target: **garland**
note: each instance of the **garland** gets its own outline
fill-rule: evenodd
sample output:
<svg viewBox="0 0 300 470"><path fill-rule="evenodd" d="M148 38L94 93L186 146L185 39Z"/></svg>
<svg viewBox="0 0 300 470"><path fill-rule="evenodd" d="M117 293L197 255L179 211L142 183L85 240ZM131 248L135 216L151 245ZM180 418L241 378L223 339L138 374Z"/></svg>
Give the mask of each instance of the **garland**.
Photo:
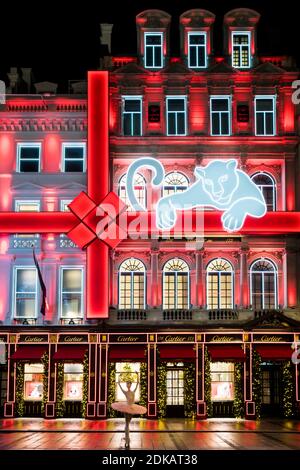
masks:
<svg viewBox="0 0 300 470"><path fill-rule="evenodd" d="M87 352L84 356L83 365L83 388L82 395L81 410L82 418L86 417L87 406L88 398L88 392L89 372L89 365L88 356Z"/></svg>
<svg viewBox="0 0 300 470"><path fill-rule="evenodd" d="M243 370L244 368L242 363L241 362L237 362L234 366L234 396L233 409L234 417L237 418L243 418L245 413L244 405L243 382Z"/></svg>
<svg viewBox="0 0 300 470"><path fill-rule="evenodd" d="M158 418L162 418L166 416L167 396L167 388L166 384L167 372L166 363L162 362L158 365L157 370L157 396Z"/></svg>
<svg viewBox="0 0 300 470"><path fill-rule="evenodd" d="M206 405L206 414L208 418L212 416L212 411L211 390L211 380L210 361L207 348L208 347L204 347L204 394Z"/></svg>
<svg viewBox="0 0 300 470"><path fill-rule="evenodd" d="M107 405L107 417L112 418L117 417L119 413L115 410L111 408L111 404L116 401L115 400L116 388L116 378L115 363L108 363L108 384Z"/></svg>
<svg viewBox="0 0 300 470"><path fill-rule="evenodd" d="M57 366L57 373L56 394L56 417L60 418L64 416L65 412L65 404L63 399L64 391L64 364L58 361Z"/></svg>
<svg viewBox="0 0 300 470"><path fill-rule="evenodd" d="M195 410L196 406L195 397L195 384L196 386L195 377L195 363L189 363L185 365L184 378L184 416L190 418L195 418Z"/></svg>
<svg viewBox="0 0 300 470"><path fill-rule="evenodd" d="M140 397L139 404L146 407L147 409L148 399L147 380L147 363L143 361L140 365Z"/></svg>
<svg viewBox="0 0 300 470"><path fill-rule="evenodd" d="M24 413L24 367L25 369L24 363L20 362L18 362L16 366L16 413L18 417L23 417Z"/></svg>
<svg viewBox="0 0 300 470"><path fill-rule="evenodd" d="M282 404L283 414L285 418L290 418L294 416L294 405L293 407L295 392L295 383L293 375L293 369L291 361L285 361L282 365L282 381L283 391Z"/></svg>
<svg viewBox="0 0 300 470"><path fill-rule="evenodd" d="M259 354L254 350L253 349L252 360L252 384L253 382L252 389L253 400L255 403L256 415L256 419L260 419L261 415L262 393L262 379L261 362L261 358Z"/></svg>
<svg viewBox="0 0 300 470"><path fill-rule="evenodd" d="M45 410L45 406L48 400L48 379L49 357L47 353L45 352L42 357L41 361L43 365L43 395L41 405L41 414L44 414Z"/></svg>

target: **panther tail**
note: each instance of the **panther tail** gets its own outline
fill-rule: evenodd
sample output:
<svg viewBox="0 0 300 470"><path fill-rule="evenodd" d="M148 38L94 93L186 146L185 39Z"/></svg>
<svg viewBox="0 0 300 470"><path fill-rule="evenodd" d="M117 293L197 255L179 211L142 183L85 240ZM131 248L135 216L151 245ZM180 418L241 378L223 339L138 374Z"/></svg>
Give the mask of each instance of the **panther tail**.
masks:
<svg viewBox="0 0 300 470"><path fill-rule="evenodd" d="M155 187L161 185L165 177L165 173L163 165L157 160L153 158L149 157L145 157L137 160L132 163L129 167L127 172L126 181L126 190L127 194L130 204L135 211L146 211L146 208L140 205L140 204L137 200L134 190L134 182L135 172L142 167L148 168L156 172L152 179L152 183Z"/></svg>

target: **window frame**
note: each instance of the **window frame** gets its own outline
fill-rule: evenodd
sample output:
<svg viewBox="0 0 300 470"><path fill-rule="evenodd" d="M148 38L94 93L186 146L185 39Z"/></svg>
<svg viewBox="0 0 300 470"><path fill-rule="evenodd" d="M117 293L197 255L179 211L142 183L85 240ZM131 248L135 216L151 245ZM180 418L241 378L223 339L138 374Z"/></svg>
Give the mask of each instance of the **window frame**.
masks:
<svg viewBox="0 0 300 470"><path fill-rule="evenodd" d="M166 98L166 124L167 136L174 137L182 136L186 136L188 135L187 124L187 96L185 95L167 95ZM175 122L176 132L178 127L177 118L178 113L184 113L184 133L180 134L177 132L174 134L170 134L169 129L169 113L175 114L176 118L175 117ZM169 104L168 104L170 100L183 100L184 104L184 110L182 111L169 111Z"/></svg>
<svg viewBox="0 0 300 470"><path fill-rule="evenodd" d="M63 265L59 267L59 318L64 320L77 319L84 319L84 282L84 267L76 265ZM63 272L67 270L77 270L81 271L81 292L68 292L71 293L76 294L81 293L81 300L80 304L81 308L81 312L76 315L69 317L63 315L63 293L69 293L63 290Z"/></svg>
<svg viewBox="0 0 300 470"><path fill-rule="evenodd" d="M215 258L209 261L206 267L206 304L208 310L230 310L234 309L234 284L235 274L232 263L226 258L218 257L220 258ZM221 304L221 280L220 280L222 273L231 273L231 307L222 307ZM218 274L218 307L209 307L209 276L213 274ZM232 271L208 271L208 267L216 260L221 260L226 261L230 266Z"/></svg>
<svg viewBox="0 0 300 470"><path fill-rule="evenodd" d="M126 210L128 212L133 212L134 210L132 208L128 199L128 196L126 190L126 184L121 180L126 179L127 175L127 173L125 173L119 178L118 183L118 187L117 189L119 198L128 206ZM143 187L143 201L142 201L138 198L136 194L135 194L139 203L144 206L146 210L148 205L147 202L147 193L146 182L145 178L142 174L137 172L136 174L135 172L135 179L137 176L142 178L143 182L142 189ZM137 190L136 188L137 184L134 180L134 194ZM125 198L123 198L122 191L125 191Z"/></svg>
<svg viewBox="0 0 300 470"><path fill-rule="evenodd" d="M254 118L255 132L255 136L268 137L277 135L277 128L276 123L277 119L276 112L277 96L276 94L274 95L255 95L254 100ZM273 128L273 133L269 134L265 133L258 133L257 127L257 113L263 113L264 115L264 130L266 130L266 113L272 113L269 111L257 111L257 101L262 100L267 100L265 99L272 100L273 106L272 114L273 118L272 120Z"/></svg>
<svg viewBox="0 0 300 470"><path fill-rule="evenodd" d="M269 177L272 182L273 194L273 200L272 207L273 205L272 211L268 211L271 212L276 212L277 208L277 187L276 182L273 176L269 173L262 171L258 171L251 175L251 179L255 185L259 188L263 196L263 190L262 192L261 187L271 187L271 185L267 186L268 185L262 185L256 184L253 180L256 176L260 175L264 175L268 177Z"/></svg>
<svg viewBox="0 0 300 470"><path fill-rule="evenodd" d="M30 265L22 265L18 266L14 266L13 269L13 282L12 315L12 319L17 320L33 319L37 319L38 317L38 293L39 289L38 284L38 278L36 266ZM32 317L24 316L20 316L16 315L17 297L17 280L18 276L17 275L18 271L22 271L20 270L34 270L36 275L35 284L35 309L34 314ZM34 292L28 292L31 294Z"/></svg>
<svg viewBox="0 0 300 470"><path fill-rule="evenodd" d="M62 157L61 172L64 173L78 173L78 174L87 172L86 171L86 142L63 142L62 145ZM67 161L82 161L82 171L75 171L77 172L70 171L66 171L65 166L66 168L66 156L65 154L66 148L82 148L83 150L83 155L82 159L67 158Z"/></svg>
<svg viewBox="0 0 300 470"><path fill-rule="evenodd" d="M191 285L190 272L191 272L189 264L185 260L181 258L174 257L169 259L164 263L162 273L162 306L163 310L185 310L191 308L191 294L190 283ZM178 273L187 277L187 307L181 307L183 308L178 307ZM166 290L165 287L166 277L173 276L174 278L174 301L175 307L170 307L166 306L165 299L165 294ZM166 265L176 259L182 261L187 267L188 271L179 271L175 270L171 271L165 271Z"/></svg>
<svg viewBox="0 0 300 470"><path fill-rule="evenodd" d="M143 96L141 95L122 95L122 122L121 120L122 128L122 135L126 137L136 137L143 136ZM125 111L125 104L126 100L129 101L139 101L140 105L140 110L139 112L135 111ZM139 114L140 116L140 133L138 134L134 134L133 131L134 126L133 125L133 115L135 114ZM125 115L131 115L131 120L130 118L131 124L130 123L131 130L131 134L128 135L124 133L124 119Z"/></svg>
<svg viewBox="0 0 300 470"><path fill-rule="evenodd" d="M203 69L207 68L207 61L208 63L207 56L207 32L203 31L189 31L187 35L187 39L188 45L187 43L188 49L188 68L193 69ZM204 65L201 65L191 66L190 61L191 57L190 56L190 48L193 47L197 50L197 53L200 47L204 48L204 53L205 51L204 58ZM202 45L191 45L190 42L190 37L194 35L195 36L203 36L204 38L204 44ZM196 52L196 60L197 64L199 63L198 59L198 55Z"/></svg>
<svg viewBox="0 0 300 470"><path fill-rule="evenodd" d="M277 309L279 304L278 301L278 268L274 262L271 259L262 257L254 260L251 264L249 269L250 293L250 304L254 309L253 304L253 281L252 277L253 273L261 274L262 276L262 290L261 294L262 298L262 310L266 309L265 308L265 303L264 280L264 273L268 272L272 272L274 276L274 296L275 300L274 304L274 308ZM253 271L253 266L260 261L266 261L270 263L273 267L273 271Z"/></svg>
<svg viewBox="0 0 300 470"><path fill-rule="evenodd" d="M188 189L190 182L189 178L182 172L180 171L174 170L167 173L164 178L162 189L162 195L163 197L167 196L171 194L175 194L178 192L180 193ZM186 179L186 188L185 185L179 186L181 185L173 185L169 184L169 185L165 182L167 177L174 174L178 174L182 176L182 177ZM171 193L165 193L169 190L174 191ZM177 189L178 187L181 188L179 191Z"/></svg>
<svg viewBox="0 0 300 470"><path fill-rule="evenodd" d="M41 142L18 142L17 145L17 159L16 172L19 173L40 173L41 171L41 152L42 146ZM38 161L38 170L33 172L27 172L21 171L20 166L21 168L21 160L22 162L21 156L21 152L22 148L38 148L39 150L39 155L38 159L34 158L28 159L24 161L34 161L34 162Z"/></svg>
<svg viewBox="0 0 300 470"><path fill-rule="evenodd" d="M240 69L247 69L251 68L252 64L251 45L251 31L232 31L231 34L231 64L233 68ZM249 65L247 66L240 65L238 66L234 65L234 47L238 47L239 51L239 62L241 65L242 53L242 46L246 46L244 45L234 44L234 36L238 36L236 35L243 35L248 37L248 42L247 47L248 51Z"/></svg>
<svg viewBox="0 0 300 470"><path fill-rule="evenodd" d="M154 32L146 31L148 32L144 32L144 53L143 57L144 63L144 68L149 69L155 70L156 69L162 69L164 66L164 53L163 49L164 47L164 33L162 32ZM154 65L152 66L147 66L146 63L146 49L151 47L154 51L155 45L147 45L147 40L145 39L149 36L160 36L161 38L161 42L160 46L161 50L161 65L159 66ZM153 52L153 59L155 58L155 54ZM155 60L152 61L155 62Z"/></svg>
<svg viewBox="0 0 300 470"><path fill-rule="evenodd" d="M210 135L216 137L227 137L232 135L232 95L210 95ZM220 120L220 113L226 113L228 116L228 132L227 134L223 133L217 134L213 133L213 114L218 114L219 116L219 125L220 123L221 124ZM213 100L227 100L228 104L228 111L213 111L212 108L212 104ZM221 125L220 126L220 130L221 129Z"/></svg>
<svg viewBox="0 0 300 470"><path fill-rule="evenodd" d="M147 272L145 263L141 259L134 257L130 257L123 260L118 267L118 310L146 310L147 301L146 297L147 293L147 289L146 285L147 281ZM143 307L134 308L134 273L142 273L144 278L143 283ZM125 273L130 275L130 307L121 307L121 276ZM131 270L125 271L121 271L121 266L127 261L132 259L140 262L143 266L143 271L135 271Z"/></svg>

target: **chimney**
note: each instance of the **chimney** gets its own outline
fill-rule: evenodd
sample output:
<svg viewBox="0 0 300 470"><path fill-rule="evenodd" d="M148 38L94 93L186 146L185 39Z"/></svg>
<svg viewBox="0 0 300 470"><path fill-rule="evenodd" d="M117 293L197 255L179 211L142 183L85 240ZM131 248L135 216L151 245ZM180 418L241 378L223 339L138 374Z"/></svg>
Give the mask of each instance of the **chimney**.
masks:
<svg viewBox="0 0 300 470"><path fill-rule="evenodd" d="M103 54L106 55L110 55L111 53L111 36L112 32L113 24L104 23L100 23L101 32L100 41L102 46L107 46L107 48L108 54Z"/></svg>
<svg viewBox="0 0 300 470"><path fill-rule="evenodd" d="M14 93L16 89L16 87L19 77L18 71L17 67L11 67L9 72L7 74L9 80L9 84L7 88L7 93Z"/></svg>

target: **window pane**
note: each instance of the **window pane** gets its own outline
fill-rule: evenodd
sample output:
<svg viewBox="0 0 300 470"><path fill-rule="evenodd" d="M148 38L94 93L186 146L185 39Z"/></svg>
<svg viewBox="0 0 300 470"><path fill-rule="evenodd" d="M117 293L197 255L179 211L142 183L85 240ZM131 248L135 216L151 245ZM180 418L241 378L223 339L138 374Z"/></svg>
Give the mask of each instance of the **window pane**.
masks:
<svg viewBox="0 0 300 470"><path fill-rule="evenodd" d="M168 99L168 111L184 111L184 99Z"/></svg>
<svg viewBox="0 0 300 470"><path fill-rule="evenodd" d="M220 124L219 113L213 113L211 118L212 122L212 134L219 135L221 133Z"/></svg>
<svg viewBox="0 0 300 470"><path fill-rule="evenodd" d="M84 151L83 147L76 147L72 146L70 147L65 147L64 152L65 150L65 158L79 159L83 159L84 155Z"/></svg>
<svg viewBox="0 0 300 470"><path fill-rule="evenodd" d="M20 150L20 157L22 160L29 159L39 159L40 149L39 147L21 147Z"/></svg>
<svg viewBox="0 0 300 470"><path fill-rule="evenodd" d="M274 133L273 122L273 113L266 113L265 117L266 127L266 134L269 135L270 135Z"/></svg>
<svg viewBox="0 0 300 470"><path fill-rule="evenodd" d="M161 35L146 35L146 45L160 45L161 43L161 39L162 39Z"/></svg>
<svg viewBox="0 0 300 470"><path fill-rule="evenodd" d="M82 401L83 392L83 364L64 364L64 400L77 401Z"/></svg>
<svg viewBox="0 0 300 470"><path fill-rule="evenodd" d="M64 269L63 272L63 290L68 292L81 291L82 285L82 271L78 269Z"/></svg>
<svg viewBox="0 0 300 470"><path fill-rule="evenodd" d="M197 49L194 47L190 47L189 55L190 59L190 67L196 67L197 65L197 58L196 60L197 54Z"/></svg>
<svg viewBox="0 0 300 470"><path fill-rule="evenodd" d="M20 161L20 172L38 172L39 170L39 162L37 161Z"/></svg>
<svg viewBox="0 0 300 470"><path fill-rule="evenodd" d="M141 110L141 101L139 100L129 99L125 99L125 101L124 110L127 112L140 112Z"/></svg>
<svg viewBox="0 0 300 470"><path fill-rule="evenodd" d="M256 110L259 111L273 111L273 99L256 99Z"/></svg>
<svg viewBox="0 0 300 470"><path fill-rule="evenodd" d="M83 161L76 161L66 160L65 163L65 172L83 172Z"/></svg>
<svg viewBox="0 0 300 470"><path fill-rule="evenodd" d="M226 99L212 99L211 104L212 102L212 111L228 111L228 100Z"/></svg>
<svg viewBox="0 0 300 470"><path fill-rule="evenodd" d="M41 401L43 397L43 376L44 368L42 364L24 364L24 400Z"/></svg>
<svg viewBox="0 0 300 470"><path fill-rule="evenodd" d="M176 135L176 118L175 113L168 113L168 134L172 135Z"/></svg>
<svg viewBox="0 0 300 470"><path fill-rule="evenodd" d="M256 130L257 134L265 134L264 123L264 114L262 113L256 113Z"/></svg>
<svg viewBox="0 0 300 470"><path fill-rule="evenodd" d="M195 45L200 44L204 44L205 40L204 42L204 35L200 35L201 34L197 35L191 35L189 36L190 44L194 44Z"/></svg>
<svg viewBox="0 0 300 470"><path fill-rule="evenodd" d="M184 113L177 113L177 134L185 134L185 117Z"/></svg>
<svg viewBox="0 0 300 470"><path fill-rule="evenodd" d="M141 134L141 118L140 114L134 114L133 117L133 135L137 136Z"/></svg>
<svg viewBox="0 0 300 470"><path fill-rule="evenodd" d="M17 272L17 292L35 292L36 288L36 270L34 269L18 269Z"/></svg>
<svg viewBox="0 0 300 470"><path fill-rule="evenodd" d="M222 113L221 116L221 133L222 135L229 134L229 117L228 113Z"/></svg>
<svg viewBox="0 0 300 470"><path fill-rule="evenodd" d="M146 56L145 61L146 68L147 67L153 67L154 63L154 51L152 47L146 47L145 56Z"/></svg>
<svg viewBox="0 0 300 470"><path fill-rule="evenodd" d="M154 60L155 58L154 66L156 67L160 67L162 66L161 59L162 59L161 54L161 46L154 48Z"/></svg>

